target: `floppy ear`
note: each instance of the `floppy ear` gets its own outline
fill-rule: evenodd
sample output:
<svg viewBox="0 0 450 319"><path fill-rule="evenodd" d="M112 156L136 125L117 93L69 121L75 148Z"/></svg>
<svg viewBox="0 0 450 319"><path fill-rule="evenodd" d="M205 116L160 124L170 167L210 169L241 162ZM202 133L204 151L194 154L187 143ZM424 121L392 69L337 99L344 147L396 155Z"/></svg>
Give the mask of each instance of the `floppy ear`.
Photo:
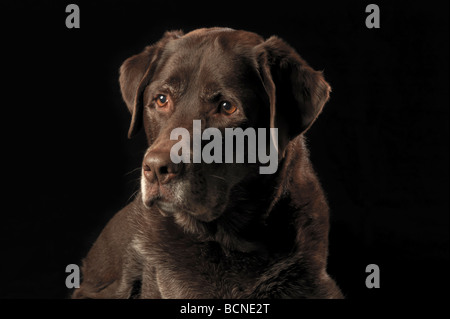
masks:
<svg viewBox="0 0 450 319"><path fill-rule="evenodd" d="M285 148L288 142L308 129L319 115L324 105L328 99L331 89L328 83L324 79L322 73L311 68L298 54L295 50L282 40L274 36L257 46L258 60L261 76L270 101L270 126L278 128L278 136L280 153L283 154Z"/></svg>
<svg viewBox="0 0 450 319"><path fill-rule="evenodd" d="M133 137L139 130L142 124L143 93L148 84L149 84L157 66L157 62L166 43L170 40L178 38L183 35L183 31L172 31L170 32L166 32L161 40L155 44L147 47L140 53L131 57L124 61L120 68L120 75L119 80L122 96L132 116L131 123L128 133L129 138Z"/></svg>

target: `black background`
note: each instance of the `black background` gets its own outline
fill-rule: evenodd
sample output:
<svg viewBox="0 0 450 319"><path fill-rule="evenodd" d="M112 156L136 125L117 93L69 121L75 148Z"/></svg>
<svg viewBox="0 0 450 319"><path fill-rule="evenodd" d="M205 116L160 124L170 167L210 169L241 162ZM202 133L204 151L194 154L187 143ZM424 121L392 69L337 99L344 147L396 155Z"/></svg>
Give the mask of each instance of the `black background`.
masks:
<svg viewBox="0 0 450 319"><path fill-rule="evenodd" d="M67 0L1 3L1 37L2 117L2 200L0 220L1 247L0 298L67 298L65 266L72 263L78 264L110 217L128 203L139 186L139 166L145 147L143 134L132 140L126 138L130 116L121 98L118 82L118 68L126 58L159 39L165 30L182 29L187 32L199 27L224 26L257 32L263 36L278 35L292 45L315 69L322 70L333 89L332 96L318 120L307 134L313 163L328 198L331 210L329 271L349 299L377 300L409 297L434 298L448 285L449 242L448 203L449 112L448 89L448 2L376 1L381 11L381 29L367 29L365 7L373 1L333 1L261 2L243 6L243 2L210 1L206 3L159 1L73 1L80 6L81 29L67 29L65 25ZM381 289L367 289L365 267L373 262L381 268Z"/></svg>

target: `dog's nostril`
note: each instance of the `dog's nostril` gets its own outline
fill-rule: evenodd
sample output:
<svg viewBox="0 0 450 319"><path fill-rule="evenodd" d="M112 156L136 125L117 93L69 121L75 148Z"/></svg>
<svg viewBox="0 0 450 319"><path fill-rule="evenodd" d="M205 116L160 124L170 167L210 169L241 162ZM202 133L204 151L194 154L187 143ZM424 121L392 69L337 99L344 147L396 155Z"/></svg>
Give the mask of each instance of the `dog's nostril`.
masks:
<svg viewBox="0 0 450 319"><path fill-rule="evenodd" d="M170 173L168 172L168 168L167 166L163 166L159 168L159 172L162 176L163 175Z"/></svg>
<svg viewBox="0 0 450 319"><path fill-rule="evenodd" d="M142 168L143 170L143 174L148 180L152 182L154 180L155 176L155 175L152 171L152 170L149 165L144 164Z"/></svg>

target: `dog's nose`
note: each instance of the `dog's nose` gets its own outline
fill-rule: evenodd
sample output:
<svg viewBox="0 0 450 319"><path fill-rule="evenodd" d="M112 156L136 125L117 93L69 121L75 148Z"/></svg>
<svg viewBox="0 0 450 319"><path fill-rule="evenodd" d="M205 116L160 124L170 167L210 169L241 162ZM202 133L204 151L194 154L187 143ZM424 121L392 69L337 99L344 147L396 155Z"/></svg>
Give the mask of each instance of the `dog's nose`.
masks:
<svg viewBox="0 0 450 319"><path fill-rule="evenodd" d="M157 181L161 184L166 184L174 178L180 173L182 167L182 163L176 164L171 161L170 156L170 152L153 150L147 153L144 158L143 165L143 173L149 182L153 183Z"/></svg>

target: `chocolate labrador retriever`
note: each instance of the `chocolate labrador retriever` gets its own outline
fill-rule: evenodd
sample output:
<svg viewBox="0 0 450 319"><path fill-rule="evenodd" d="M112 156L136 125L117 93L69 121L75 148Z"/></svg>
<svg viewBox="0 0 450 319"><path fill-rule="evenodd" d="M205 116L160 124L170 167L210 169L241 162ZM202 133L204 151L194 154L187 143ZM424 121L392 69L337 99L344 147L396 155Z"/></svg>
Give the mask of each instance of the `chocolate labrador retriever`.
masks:
<svg viewBox="0 0 450 319"><path fill-rule="evenodd" d="M329 222L327 201L309 160L303 134L317 118L329 96L330 88L320 72L314 70L285 42L274 36L266 40L254 33L223 28L198 29L185 35L181 31L167 32L160 41L126 60L120 68L120 85L124 100L132 115L129 137L135 135L142 126L149 144L142 163L141 190L132 203L116 214L106 226L83 261L81 286L72 294L73 298L343 298L341 291L326 272ZM261 173L262 160L251 162L189 161L195 154L186 156L184 161L173 160L181 153L172 151L181 136L172 136L173 131L180 128L188 134L188 151L195 153L194 131L216 128L213 135L223 144L219 135L231 128L277 129L268 137L275 146L277 165L273 173ZM205 147L206 138L203 134L200 147Z"/></svg>

